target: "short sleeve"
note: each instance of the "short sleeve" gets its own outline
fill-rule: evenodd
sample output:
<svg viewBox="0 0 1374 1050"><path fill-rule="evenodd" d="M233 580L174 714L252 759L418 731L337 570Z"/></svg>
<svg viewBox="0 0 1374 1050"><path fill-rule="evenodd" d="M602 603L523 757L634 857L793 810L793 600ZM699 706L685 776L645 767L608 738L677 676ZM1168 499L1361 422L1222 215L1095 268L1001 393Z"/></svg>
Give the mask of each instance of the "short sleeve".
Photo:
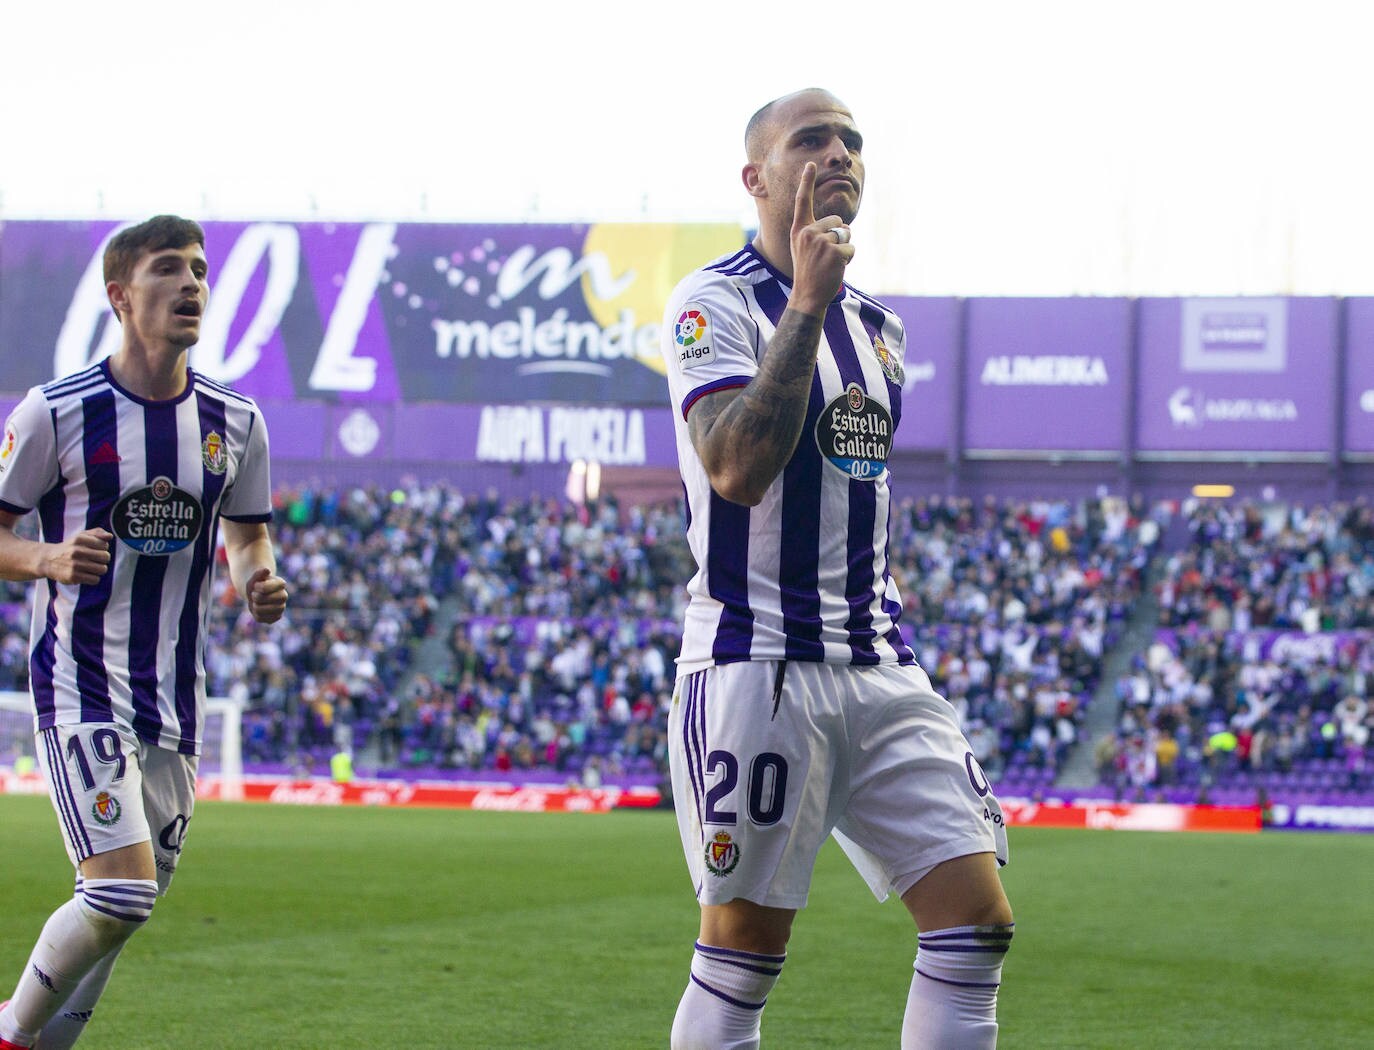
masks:
<svg viewBox="0 0 1374 1050"><path fill-rule="evenodd" d="M50 408L40 388L34 387L7 418L0 444L0 509L15 514L26 514L36 506L43 495L56 485L59 477L54 426Z"/></svg>
<svg viewBox="0 0 1374 1050"><path fill-rule="evenodd" d="M255 406L253 411L245 448L239 463L234 482L223 498L220 508L220 516L234 521L252 523L266 523L272 520L269 445L265 420Z"/></svg>
<svg viewBox="0 0 1374 1050"><path fill-rule="evenodd" d="M661 342L672 405L685 418L694 401L707 393L746 385L757 372L761 348L759 331L737 286L726 277L699 271L680 284L669 302L665 315Z"/></svg>

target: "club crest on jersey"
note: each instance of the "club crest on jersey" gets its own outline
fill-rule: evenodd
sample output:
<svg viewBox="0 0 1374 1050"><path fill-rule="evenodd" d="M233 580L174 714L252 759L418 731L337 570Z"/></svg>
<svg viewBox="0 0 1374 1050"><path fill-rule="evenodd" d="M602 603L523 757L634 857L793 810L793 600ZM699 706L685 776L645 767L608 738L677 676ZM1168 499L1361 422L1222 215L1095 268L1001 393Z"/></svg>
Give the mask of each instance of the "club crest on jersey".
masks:
<svg viewBox="0 0 1374 1050"><path fill-rule="evenodd" d="M677 349L679 366L685 370L714 360L711 326L708 312L702 304L689 302L682 308L674 328L674 342Z"/></svg>
<svg viewBox="0 0 1374 1050"><path fill-rule="evenodd" d="M875 334L873 342L873 348L882 369L889 381L896 385L901 386L905 378L903 366L890 352L883 341L880 334Z"/></svg>
<svg viewBox="0 0 1374 1050"><path fill-rule="evenodd" d="M122 808L118 800L105 791L101 791L96 797L92 807L92 814L96 821L105 826L111 826L119 822L122 812Z"/></svg>
<svg viewBox="0 0 1374 1050"><path fill-rule="evenodd" d="M851 383L842 396L831 401L822 411L816 423L815 440L824 459L836 469L855 480L874 481L884 475L892 446L894 425L887 408L867 395L857 383Z"/></svg>
<svg viewBox="0 0 1374 1050"><path fill-rule="evenodd" d="M205 515L200 501L164 476L159 476L150 484L125 494L115 505L111 513L110 530L127 546L142 555L166 556L186 548L199 537L204 521Z"/></svg>
<svg viewBox="0 0 1374 1050"><path fill-rule="evenodd" d="M202 445L202 460L205 467L211 474L222 475L226 472L228 460L222 437L216 431L211 431L205 435Z"/></svg>
<svg viewBox="0 0 1374 1050"><path fill-rule="evenodd" d="M705 844L705 863L709 871L716 877L724 877L729 875L739 863L741 853L739 847L732 839L728 832L722 831L716 833L712 839Z"/></svg>

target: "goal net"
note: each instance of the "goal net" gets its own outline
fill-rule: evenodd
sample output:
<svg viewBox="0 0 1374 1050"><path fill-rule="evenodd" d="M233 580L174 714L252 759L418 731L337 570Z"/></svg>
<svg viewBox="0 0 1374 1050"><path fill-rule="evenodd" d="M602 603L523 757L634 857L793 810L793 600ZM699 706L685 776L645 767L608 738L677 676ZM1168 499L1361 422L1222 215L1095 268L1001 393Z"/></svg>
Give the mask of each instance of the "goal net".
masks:
<svg viewBox="0 0 1374 1050"><path fill-rule="evenodd" d="M224 799L241 799L243 795L242 742L242 708L238 702L224 697L210 697L206 704L206 718L199 772L200 779L215 778L219 784L218 797ZM33 712L29 695L22 692L0 691L0 766L12 770L27 765L24 759L34 760Z"/></svg>

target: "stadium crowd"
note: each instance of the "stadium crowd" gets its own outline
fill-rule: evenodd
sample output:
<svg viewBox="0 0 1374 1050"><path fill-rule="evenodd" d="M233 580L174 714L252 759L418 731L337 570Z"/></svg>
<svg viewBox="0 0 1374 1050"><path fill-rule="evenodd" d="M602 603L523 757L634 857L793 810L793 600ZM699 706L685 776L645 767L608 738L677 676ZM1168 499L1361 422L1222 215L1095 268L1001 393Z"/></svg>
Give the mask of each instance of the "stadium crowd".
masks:
<svg viewBox="0 0 1374 1050"><path fill-rule="evenodd" d="M280 571L293 590L283 622L265 629L245 615L225 572L218 573L207 665L209 692L244 704L244 757L247 762L316 770L337 750L357 751L385 770L450 769L539 770L591 785L610 775L662 776L666 771L666 721L691 562L680 506L623 507L611 496L587 506L551 499L500 500L494 493L475 496L439 483L396 488L307 486L279 489L275 500ZM1027 767L1048 777L1079 738L1083 715L1120 626L1138 597L1158 528L1143 508L1113 500L1009 502L932 497L902 502L892 513L892 571L904 595L906 633L936 686L956 707L974 750L992 775ZM14 616L0 618L0 667L23 689L27 620L20 602L10 602ZM441 659L416 667L418 645L441 630Z"/></svg>
<svg viewBox="0 0 1374 1050"><path fill-rule="evenodd" d="M590 508L536 501L471 506L474 546L465 550L447 669L414 681L396 710L387 712L379 748L385 763L498 769L552 769L594 784L606 775L666 772L665 732L686 580L691 573L680 508L622 508L609 498ZM1008 504L934 498L903 503L894 514L893 571L904 591L910 636L937 686L955 703L977 753L994 772L1011 761L1050 770L1076 740L1084 706L1099 678L1103 653L1136 598L1157 529L1142 528L1138 510L1109 502Z"/></svg>
<svg viewBox="0 0 1374 1050"><path fill-rule="evenodd" d="M1374 511L1363 502L1311 507L1205 503L1188 509L1189 545L1166 559L1157 588L1161 622L1154 644L1137 658L1132 672L1116 682L1122 716L1117 735L1100 742L1096 757L1102 780L1130 790L1173 786L1359 791L1374 787L1369 690L1374 681Z"/></svg>
<svg viewBox="0 0 1374 1050"><path fill-rule="evenodd" d="M1079 738L1085 709L1100 678L1102 661L1139 596L1151 552L1159 537L1159 525L1142 507L1115 500L1010 502L931 499L904 503L894 525L892 559L907 605L906 623L921 662L940 691L955 704L977 758L996 777L1010 767L1031 767L1050 774Z"/></svg>
<svg viewBox="0 0 1374 1050"><path fill-rule="evenodd" d="M250 762L292 761L309 766L312 756L355 745L354 730L395 696L411 664L413 639L425 637L442 600L452 589L463 540L457 513L439 489L413 490L400 499L379 490L357 488L343 492L307 487L279 491L275 498L279 573L290 582L293 597L280 624L263 628L246 615L225 571L217 573L215 609L207 653L208 693L231 697L244 703L244 758Z"/></svg>

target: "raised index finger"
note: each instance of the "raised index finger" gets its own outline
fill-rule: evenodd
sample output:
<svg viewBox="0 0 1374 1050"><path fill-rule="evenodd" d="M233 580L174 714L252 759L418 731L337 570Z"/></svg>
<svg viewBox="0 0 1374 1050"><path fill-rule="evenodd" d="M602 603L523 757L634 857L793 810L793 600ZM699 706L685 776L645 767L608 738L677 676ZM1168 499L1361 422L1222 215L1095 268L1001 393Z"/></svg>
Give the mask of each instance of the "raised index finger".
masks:
<svg viewBox="0 0 1374 1050"><path fill-rule="evenodd" d="M814 213L814 188L818 169L815 163L809 161L804 167L799 184L796 197L793 230L795 231L812 224L816 221Z"/></svg>

